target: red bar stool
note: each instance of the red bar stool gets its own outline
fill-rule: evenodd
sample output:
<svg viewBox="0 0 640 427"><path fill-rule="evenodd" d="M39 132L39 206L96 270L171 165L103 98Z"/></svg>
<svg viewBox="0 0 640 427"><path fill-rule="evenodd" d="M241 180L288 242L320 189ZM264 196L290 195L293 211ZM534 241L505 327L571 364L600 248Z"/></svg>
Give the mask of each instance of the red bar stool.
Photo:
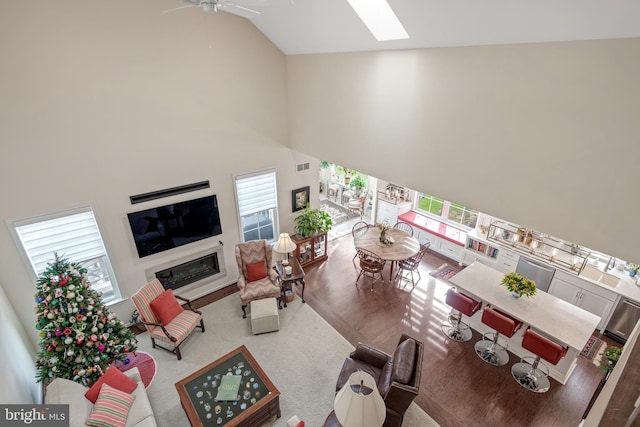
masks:
<svg viewBox="0 0 640 427"><path fill-rule="evenodd" d="M543 363L539 366L541 358L555 366L568 351L568 347L564 347L557 343L552 341L527 327L523 335L522 347L527 350L535 354L536 358L526 357L522 358L521 362L514 364L511 370L512 375L517 382L526 389L539 393L547 392L551 386L548 378L549 372L548 367ZM533 359L532 364L522 362L526 359ZM545 372L540 368L545 368Z"/></svg>
<svg viewBox="0 0 640 427"><path fill-rule="evenodd" d="M460 342L470 341L472 334L468 325L462 322L462 314L470 317L478 311L481 307L481 302L473 299L450 288L446 294L445 303L459 312L457 314L451 313L448 318L449 324L443 324L441 328L444 334L451 339Z"/></svg>
<svg viewBox="0 0 640 427"><path fill-rule="evenodd" d="M484 334L482 341L478 341L475 345L476 354L483 360L488 363L495 366L501 366L506 365L509 361L509 356L505 346L498 344L500 334L510 339L522 326L522 322L495 308L485 305L482 315L482 322L497 332L489 332Z"/></svg>

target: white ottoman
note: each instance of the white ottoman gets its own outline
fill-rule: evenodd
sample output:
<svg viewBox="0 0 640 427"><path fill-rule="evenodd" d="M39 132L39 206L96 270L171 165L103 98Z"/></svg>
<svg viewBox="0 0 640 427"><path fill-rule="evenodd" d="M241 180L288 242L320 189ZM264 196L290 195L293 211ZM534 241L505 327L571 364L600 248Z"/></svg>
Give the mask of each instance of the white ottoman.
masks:
<svg viewBox="0 0 640 427"><path fill-rule="evenodd" d="M266 298L264 299L251 301L250 306L250 315L253 334L258 334L275 331L279 331L279 317L277 299L275 298Z"/></svg>

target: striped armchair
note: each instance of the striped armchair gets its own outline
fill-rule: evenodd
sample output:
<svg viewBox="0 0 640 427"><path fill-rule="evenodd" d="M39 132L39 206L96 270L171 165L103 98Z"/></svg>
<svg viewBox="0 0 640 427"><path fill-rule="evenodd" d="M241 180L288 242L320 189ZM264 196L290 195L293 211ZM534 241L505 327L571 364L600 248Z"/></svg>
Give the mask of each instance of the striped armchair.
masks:
<svg viewBox="0 0 640 427"><path fill-rule="evenodd" d="M141 317L143 322L150 334L153 348L159 347L175 354L179 361L181 358L180 345L198 326L204 333L205 329L204 324L202 319L201 312L192 307L191 301L186 298L175 295L175 299L186 302L182 306L183 309L169 322L165 324L161 321L159 316L153 310L151 305L153 301L166 291L158 279L155 279L143 287L131 297ZM156 339L168 344L172 347L164 346L156 343Z"/></svg>
<svg viewBox="0 0 640 427"><path fill-rule="evenodd" d="M278 303L280 307L281 288L278 283L278 276L276 271L272 267L272 246L265 240L255 240L237 244L235 249L235 253L239 274L237 284L240 290L241 307L243 312L243 318L246 318L246 307L251 301L260 299L273 297L278 298Z"/></svg>

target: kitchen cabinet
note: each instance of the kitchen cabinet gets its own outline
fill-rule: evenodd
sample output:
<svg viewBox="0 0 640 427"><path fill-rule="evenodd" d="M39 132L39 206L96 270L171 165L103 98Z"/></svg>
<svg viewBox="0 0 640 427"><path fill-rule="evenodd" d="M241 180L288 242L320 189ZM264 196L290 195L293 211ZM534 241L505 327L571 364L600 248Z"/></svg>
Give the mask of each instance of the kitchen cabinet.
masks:
<svg viewBox="0 0 640 427"><path fill-rule="evenodd" d="M549 289L549 293L572 304L601 317L598 328L602 331L606 325L612 309L617 298L617 294L570 275L557 270L552 281Z"/></svg>
<svg viewBox="0 0 640 427"><path fill-rule="evenodd" d="M307 237L303 237L297 234L291 236L292 240L296 245L294 252L294 256L299 262L302 267L312 263L324 260L328 258L327 247L327 233L321 233Z"/></svg>
<svg viewBox="0 0 640 427"><path fill-rule="evenodd" d="M500 248L498 254L496 265L496 268L504 273L515 272L520 256L520 255L515 252L509 250L504 248Z"/></svg>
<svg viewBox="0 0 640 427"><path fill-rule="evenodd" d="M438 248L436 251L449 258L459 262L461 261L464 248L461 246L449 241L444 239L440 239L440 243Z"/></svg>
<svg viewBox="0 0 640 427"><path fill-rule="evenodd" d="M424 244L430 241L430 245L429 249L441 254L457 262L461 262L464 250L463 246L458 245L427 231L415 226L412 226L414 232L413 236L418 240L420 244Z"/></svg>
<svg viewBox="0 0 640 427"><path fill-rule="evenodd" d="M400 201L396 203L378 199L376 222L381 224L386 223L392 226L396 224L398 220L398 216L411 210L411 202Z"/></svg>

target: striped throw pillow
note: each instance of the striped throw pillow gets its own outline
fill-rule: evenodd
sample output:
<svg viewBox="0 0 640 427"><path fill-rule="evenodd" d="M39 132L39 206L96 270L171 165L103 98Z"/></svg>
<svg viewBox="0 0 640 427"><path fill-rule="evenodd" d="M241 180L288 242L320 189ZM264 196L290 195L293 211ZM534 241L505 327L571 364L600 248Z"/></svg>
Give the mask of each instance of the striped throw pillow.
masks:
<svg viewBox="0 0 640 427"><path fill-rule="evenodd" d="M103 384L93 409L86 422L86 425L97 427L125 427L127 418L131 405L136 397L112 387L107 384Z"/></svg>

